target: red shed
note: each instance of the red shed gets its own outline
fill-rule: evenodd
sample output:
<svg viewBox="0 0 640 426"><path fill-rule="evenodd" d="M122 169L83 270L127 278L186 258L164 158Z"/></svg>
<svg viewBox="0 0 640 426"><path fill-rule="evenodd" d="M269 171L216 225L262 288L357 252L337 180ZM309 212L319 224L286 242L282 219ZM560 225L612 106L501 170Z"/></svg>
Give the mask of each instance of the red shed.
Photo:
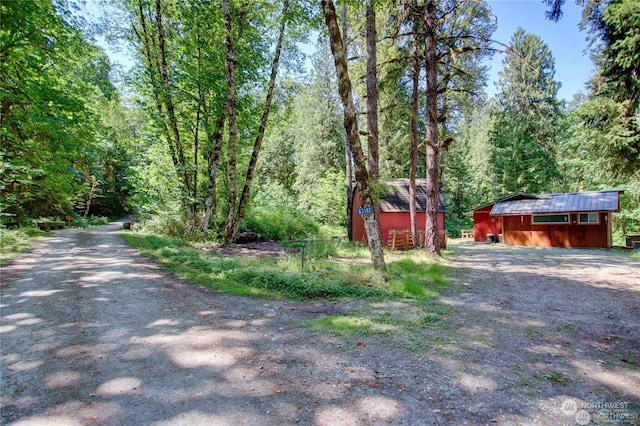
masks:
<svg viewBox="0 0 640 426"><path fill-rule="evenodd" d="M515 200L536 198L536 195L521 193L516 194L488 204L479 207L472 211L474 226L474 242L488 242L491 235L495 242L502 233L502 223L498 217L490 216L490 213L495 204L501 202Z"/></svg>
<svg viewBox="0 0 640 426"><path fill-rule="evenodd" d="M392 231L399 231L406 234L410 230L409 187L409 179L404 178L383 182L388 187L380 205L380 220L382 236L387 246L391 246ZM416 225L418 230L424 232L426 225L426 179L416 179ZM364 226L364 221L357 211L361 207L357 190L353 198L352 220L353 240L360 242L367 243L366 232ZM441 246L443 246L444 226L444 216L445 206L441 192L439 196L438 228L441 232Z"/></svg>
<svg viewBox="0 0 640 426"><path fill-rule="evenodd" d="M534 196L517 194L525 197L516 198L512 197L494 202L488 214L498 225L505 244L516 245L558 247L587 247L608 248L612 246L611 223L611 214L619 210L619 194L624 192L620 190L549 194ZM474 232L476 228L475 212L482 209L482 215L478 215L478 229L482 229L487 205L474 210Z"/></svg>

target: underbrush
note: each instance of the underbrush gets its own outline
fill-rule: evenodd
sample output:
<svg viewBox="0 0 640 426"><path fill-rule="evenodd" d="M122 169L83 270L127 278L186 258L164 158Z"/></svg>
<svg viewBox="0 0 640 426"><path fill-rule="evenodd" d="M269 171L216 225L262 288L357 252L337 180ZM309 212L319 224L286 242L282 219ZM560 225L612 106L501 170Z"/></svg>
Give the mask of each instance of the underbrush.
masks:
<svg viewBox="0 0 640 426"><path fill-rule="evenodd" d="M99 226L107 224L110 222L110 218L103 216L91 216L89 217L77 216L73 217L70 223L70 226L75 227L86 228L94 226Z"/></svg>
<svg viewBox="0 0 640 426"><path fill-rule="evenodd" d="M45 232L33 227L19 229L15 230L0 229L0 265L4 264L18 255L29 249L36 239L38 237L47 234Z"/></svg>
<svg viewBox="0 0 640 426"><path fill-rule="evenodd" d="M207 236L202 234L199 229L180 216L167 214L147 218L136 225L141 232L148 232L154 234L161 235L178 240L195 242L197 241L206 240Z"/></svg>
<svg viewBox="0 0 640 426"><path fill-rule="evenodd" d="M304 239L318 234L319 228L317 224L309 218L299 215L294 215L278 210L263 211L254 212L242 221L241 232L252 232L258 234L263 238L267 240L278 241L282 241L294 239Z"/></svg>
<svg viewBox="0 0 640 426"><path fill-rule="evenodd" d="M144 255L152 258L162 264L177 276L189 282L225 292L256 297L303 300L316 299L333 299L345 297L366 298L400 298L425 300L436 296L448 283L445 265L417 261L408 257L388 264L388 273L385 277L372 269L368 260L368 251L355 245L330 241L300 242L292 245L299 251L273 258L269 257L261 258L226 255L214 252L202 246L198 248L189 243L156 235L130 232L124 234L127 241ZM302 258L302 248L305 249L306 264Z"/></svg>
<svg viewBox="0 0 640 426"><path fill-rule="evenodd" d="M69 227L82 228L86 228L108 224L111 219L105 216L87 216L89 217L74 215L69 216L56 216L33 218L26 219L22 224L27 224L29 228L33 226L37 227L38 222L67 222L67 217L71 219L68 223Z"/></svg>

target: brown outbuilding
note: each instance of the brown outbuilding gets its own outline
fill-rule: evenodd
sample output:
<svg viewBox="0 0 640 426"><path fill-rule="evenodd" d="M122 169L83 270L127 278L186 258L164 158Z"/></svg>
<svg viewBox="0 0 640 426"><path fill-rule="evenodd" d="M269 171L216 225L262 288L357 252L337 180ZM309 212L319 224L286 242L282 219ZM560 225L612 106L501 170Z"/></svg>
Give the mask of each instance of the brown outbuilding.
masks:
<svg viewBox="0 0 640 426"><path fill-rule="evenodd" d="M521 193L481 206L473 211L474 221L474 240L478 242L502 242L509 245L563 247L591 247L608 248L612 246L612 212L619 212L619 195L625 191L619 190L600 191L535 195Z"/></svg>

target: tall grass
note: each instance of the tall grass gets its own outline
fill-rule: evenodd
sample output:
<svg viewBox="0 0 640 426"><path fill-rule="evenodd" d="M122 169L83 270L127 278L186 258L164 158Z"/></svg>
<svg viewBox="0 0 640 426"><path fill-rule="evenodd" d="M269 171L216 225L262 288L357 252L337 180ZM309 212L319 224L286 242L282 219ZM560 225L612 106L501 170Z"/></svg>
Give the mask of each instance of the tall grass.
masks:
<svg viewBox="0 0 640 426"><path fill-rule="evenodd" d="M258 297L275 298L306 299L352 297L382 297L386 295L385 291L363 281L355 282L348 280L349 276L334 268L318 272L303 271L289 261L278 259L259 259L227 256L196 249L187 243L155 235L136 233L126 233L125 237L129 243L143 254L157 260L178 276L190 282L226 292Z"/></svg>
<svg viewBox="0 0 640 426"><path fill-rule="evenodd" d="M334 242L313 242L297 243L305 246L307 262L303 267L301 260L301 252L286 254L278 258L264 258L260 259L237 256L227 256L207 250L197 249L189 243L156 235L130 232L124 234L127 241L145 255L158 261L176 275L190 282L226 292L264 298L287 298L299 300L326 298L331 299L344 297L375 298L401 297L414 299L434 297L447 283L444 266L418 262L408 259L390 263L387 278L372 269L367 260L368 256L359 259L341 256L347 249Z"/></svg>

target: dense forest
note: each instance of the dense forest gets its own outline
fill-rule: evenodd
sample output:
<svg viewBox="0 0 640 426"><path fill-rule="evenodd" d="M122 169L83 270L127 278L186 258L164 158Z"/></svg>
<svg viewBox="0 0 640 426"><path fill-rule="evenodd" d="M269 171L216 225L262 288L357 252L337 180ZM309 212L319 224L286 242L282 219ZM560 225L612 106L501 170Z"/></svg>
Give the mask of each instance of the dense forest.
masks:
<svg viewBox="0 0 640 426"><path fill-rule="evenodd" d="M492 40L497 22L487 2L467 0L389 0L385 1L233 0L105 0L109 17L96 26L86 21L74 0L0 2L0 91L1 123L0 209L3 221L27 222L42 217L135 215L163 232L190 238L231 242L248 230L274 240L346 233L348 206L355 185L366 203L374 205L387 178L427 178L434 206L439 186L447 203L446 226L452 235L471 225L467 212L480 205L516 192L543 193L619 188L625 190L613 228L617 236L640 231L640 6L636 0L584 0L582 25L596 71L585 92L568 103L558 99L554 57L543 39L520 28L508 41ZM94 42L98 35L125 46L135 55L134 67L125 73L112 65L105 51ZM496 96L486 96L488 73L484 60L498 52L504 56ZM435 225L428 216L427 251L439 252ZM562 19L562 1L546 0L549 20ZM302 43L315 44L314 55L306 63Z"/></svg>

